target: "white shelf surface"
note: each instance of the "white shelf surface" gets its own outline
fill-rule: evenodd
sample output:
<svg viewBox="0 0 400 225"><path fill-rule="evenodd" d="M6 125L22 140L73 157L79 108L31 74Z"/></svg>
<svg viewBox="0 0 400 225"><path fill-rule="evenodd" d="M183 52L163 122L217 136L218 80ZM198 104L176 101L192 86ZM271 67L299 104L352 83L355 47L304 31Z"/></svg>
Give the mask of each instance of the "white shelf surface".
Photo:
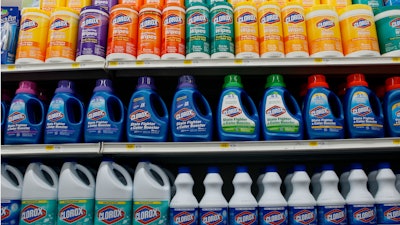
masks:
<svg viewBox="0 0 400 225"><path fill-rule="evenodd" d="M40 144L18 145L1 145L1 156L31 156L40 155L40 156L44 155L48 156L65 155L84 155L82 154L91 155L100 154L101 143L87 143L83 144Z"/></svg>
<svg viewBox="0 0 400 225"><path fill-rule="evenodd" d="M74 62L72 63L49 63L27 64L21 64L1 65L1 69L3 73L11 73L32 72L36 72L59 71L63 71L86 70L104 70L105 68L105 63L103 62Z"/></svg>

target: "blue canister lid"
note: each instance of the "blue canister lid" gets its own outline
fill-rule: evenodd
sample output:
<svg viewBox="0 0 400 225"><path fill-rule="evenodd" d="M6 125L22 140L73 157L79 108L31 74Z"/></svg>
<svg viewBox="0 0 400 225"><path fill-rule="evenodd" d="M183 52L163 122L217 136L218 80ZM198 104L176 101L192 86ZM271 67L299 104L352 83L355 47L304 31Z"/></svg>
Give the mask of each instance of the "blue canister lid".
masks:
<svg viewBox="0 0 400 225"><path fill-rule="evenodd" d="M236 168L236 172L239 173L247 173L248 171L248 167L244 166L239 166Z"/></svg>
<svg viewBox="0 0 400 225"><path fill-rule="evenodd" d="M190 168L188 167L179 167L178 169L178 173L190 173Z"/></svg>
<svg viewBox="0 0 400 225"><path fill-rule="evenodd" d="M306 171L306 169L305 165L295 165L294 168L294 172L301 171Z"/></svg>
<svg viewBox="0 0 400 225"><path fill-rule="evenodd" d="M352 163L350 166L351 170L358 169L362 169L362 164L360 163Z"/></svg>
<svg viewBox="0 0 400 225"><path fill-rule="evenodd" d="M217 167L208 167L208 173L219 173L219 168Z"/></svg>
<svg viewBox="0 0 400 225"><path fill-rule="evenodd" d="M93 92L102 91L110 92L114 91L112 89L112 81L108 79L98 79L96 82L96 87L95 87Z"/></svg>
<svg viewBox="0 0 400 225"><path fill-rule="evenodd" d="M184 75L179 78L179 80L178 89L183 88L196 88L195 80L193 76L189 75Z"/></svg>
<svg viewBox="0 0 400 225"><path fill-rule="evenodd" d="M390 163L386 162L382 162L378 164L378 169L390 169L391 168Z"/></svg>
<svg viewBox="0 0 400 225"><path fill-rule="evenodd" d="M277 172L277 167L275 166L267 166L265 169L266 172Z"/></svg>
<svg viewBox="0 0 400 225"><path fill-rule="evenodd" d="M58 83L58 87L56 88L55 93L59 93L63 92L64 93L74 93L75 91L75 86L73 82L68 80L60 80Z"/></svg>
<svg viewBox="0 0 400 225"><path fill-rule="evenodd" d="M334 168L333 164L324 164L324 166L323 164L321 168L322 170L323 171L333 171L334 169Z"/></svg>

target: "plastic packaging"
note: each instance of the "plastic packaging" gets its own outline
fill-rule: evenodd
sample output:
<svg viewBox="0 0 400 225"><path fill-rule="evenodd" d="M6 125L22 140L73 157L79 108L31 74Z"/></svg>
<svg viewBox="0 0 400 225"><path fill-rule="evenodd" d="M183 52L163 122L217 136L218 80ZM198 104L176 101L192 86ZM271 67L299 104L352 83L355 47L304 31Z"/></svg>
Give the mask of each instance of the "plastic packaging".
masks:
<svg viewBox="0 0 400 225"><path fill-rule="evenodd" d="M4 140L5 128L5 127L7 123L7 118L12 98L11 98L9 90L5 89L2 89L1 92L1 136L2 144Z"/></svg>
<svg viewBox="0 0 400 225"><path fill-rule="evenodd" d="M188 5L186 11L186 59L210 59L210 29L209 10L206 4L198 2Z"/></svg>
<svg viewBox="0 0 400 225"><path fill-rule="evenodd" d="M378 172L378 170L377 166L374 166L370 172L368 174L368 181L367 183L369 192L373 195L371 196L375 196L378 189L378 184L376 180L376 176Z"/></svg>
<svg viewBox="0 0 400 225"><path fill-rule="evenodd" d="M21 199L23 180L23 175L18 169L13 166L9 165L5 162L2 162L1 167L1 210L2 214L1 219L1 224L6 225L11 225L18 224L21 208ZM12 178L12 176L15 177L15 179Z"/></svg>
<svg viewBox="0 0 400 225"><path fill-rule="evenodd" d="M211 54L211 59L224 58L234 58L234 42L235 44L234 35L234 18L232 5L227 2L219 1L215 2L210 10L210 16Z"/></svg>
<svg viewBox="0 0 400 225"><path fill-rule="evenodd" d="M14 64L17 46L19 28L20 24L20 12L18 7L10 7L2 6L1 8L3 16L1 22L1 60L1 64Z"/></svg>
<svg viewBox="0 0 400 225"><path fill-rule="evenodd" d="M161 59L166 59L170 60L175 59L185 59L185 14L185 9L179 6L166 6L162 12L162 28L161 51Z"/></svg>
<svg viewBox="0 0 400 225"><path fill-rule="evenodd" d="M380 52L382 56L386 56L399 57L400 55L400 34L399 30L400 28L400 1L394 1L397 6L390 6L382 7L375 11L375 22L378 36Z"/></svg>
<svg viewBox="0 0 400 225"><path fill-rule="evenodd" d="M350 185L348 179L348 178L350 174L350 168L346 168L340 176L340 180L339 178L340 183L340 187L342 196L346 199L348 192L349 194L350 189Z"/></svg>
<svg viewBox="0 0 400 225"><path fill-rule="evenodd" d="M292 193L293 189L291 181L292 178L294 173L293 169L290 169L285 177L284 180L285 193L284 196L286 200L287 201Z"/></svg>
<svg viewBox="0 0 400 225"><path fill-rule="evenodd" d="M92 1L93 0L66 0L66 7L71 9L73 10L79 14L81 11L81 9L87 6L91 5Z"/></svg>
<svg viewBox="0 0 400 225"><path fill-rule="evenodd" d="M94 6L98 6L105 10L107 13L111 13L110 12L113 6L117 4L118 2L118 0L92 0L92 5Z"/></svg>
<svg viewBox="0 0 400 225"><path fill-rule="evenodd" d="M61 7L65 7L66 1L64 0L40 0L40 9L41 9L48 12L53 12L56 8Z"/></svg>
<svg viewBox="0 0 400 225"><path fill-rule="evenodd" d="M314 171L314 173L311 177L311 180L312 194L315 200L316 199L317 199L321 191L321 189L320 178L322 174L321 167L317 167Z"/></svg>
<svg viewBox="0 0 400 225"><path fill-rule="evenodd" d="M386 79L386 93L384 97L383 104L383 108L384 116L385 120L386 134L391 137L400 137L400 77L393 77Z"/></svg>
<svg viewBox="0 0 400 225"><path fill-rule="evenodd" d="M138 43L138 49L137 56L138 54L137 60L155 60L160 59L161 53L162 24L161 15L161 10L157 8L154 8L150 5L144 5L139 13L139 20Z"/></svg>
<svg viewBox="0 0 400 225"><path fill-rule="evenodd" d="M352 0L352 4L362 4L370 6L374 11L379 9L383 7L383 1L381 0Z"/></svg>

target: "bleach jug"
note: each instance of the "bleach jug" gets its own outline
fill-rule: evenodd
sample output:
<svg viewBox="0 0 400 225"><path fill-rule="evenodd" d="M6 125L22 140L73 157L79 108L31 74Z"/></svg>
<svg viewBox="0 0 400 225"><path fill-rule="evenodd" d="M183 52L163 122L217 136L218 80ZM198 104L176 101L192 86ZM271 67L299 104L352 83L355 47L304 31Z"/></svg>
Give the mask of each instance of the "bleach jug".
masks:
<svg viewBox="0 0 400 225"><path fill-rule="evenodd" d="M396 188L399 192L400 194L400 175L399 171L397 171L396 176L396 183L395 184Z"/></svg>
<svg viewBox="0 0 400 225"><path fill-rule="evenodd" d="M36 89L36 83L29 81L22 81L19 83L19 87L16 91L16 94L12 101L8 114L4 139L4 144L39 144L42 140L42 134L44 122L45 113L45 109L43 103L37 98Z"/></svg>
<svg viewBox="0 0 400 225"><path fill-rule="evenodd" d="M285 192L284 196L286 200L288 200L290 196L291 195L293 190L291 182L291 178L292 179L294 172L292 167L291 169L289 169L287 174L284 179Z"/></svg>
<svg viewBox="0 0 400 225"><path fill-rule="evenodd" d="M23 180L23 176L21 172L16 168L3 162L1 165L1 224L6 225L11 225L18 224L21 207L21 199ZM10 176L11 173L15 179Z"/></svg>
<svg viewBox="0 0 400 225"><path fill-rule="evenodd" d="M344 139L344 118L342 105L340 100L333 91L329 90L329 86L325 79L325 76L321 75L313 75L308 77L308 91L305 98L303 112L306 133L308 139Z"/></svg>
<svg viewBox="0 0 400 225"><path fill-rule="evenodd" d="M386 93L384 97L383 106L384 115L385 121L386 132L388 136L393 137L400 137L400 77L393 77L387 79L385 83L386 83Z"/></svg>
<svg viewBox="0 0 400 225"><path fill-rule="evenodd" d="M205 193L199 204L200 212L200 220L199 225L207 225L211 224L220 225L228 225L228 203L225 198L223 194L221 188L222 190L223 181L219 173L219 168L215 167L209 167L208 172L203 182L205 189Z"/></svg>
<svg viewBox="0 0 400 225"><path fill-rule="evenodd" d="M212 111L205 97L197 90L194 78L191 76L185 75L180 77L178 87L173 99L171 111L171 126L173 141L178 142L199 141L212 141L212 132L213 128L212 123Z"/></svg>
<svg viewBox="0 0 400 225"><path fill-rule="evenodd" d="M190 173L190 169L187 167L180 167L178 170L179 174L175 180L176 192L175 196L172 199L170 205L170 225L183 225L198 224L198 202L192 191L194 183L194 181Z"/></svg>
<svg viewBox="0 0 400 225"><path fill-rule="evenodd" d="M267 77L267 82L265 86L266 89L264 95L261 106L260 115L261 116L262 132L265 140L303 140L303 122L300 108L295 99L288 91L281 75L277 74L274 74Z"/></svg>
<svg viewBox="0 0 400 225"><path fill-rule="evenodd" d="M370 172L368 174L368 180L367 184L369 191L372 195L372 196L376 196L375 195L378 189L378 184L376 178L378 171L378 170L377 166L374 166Z"/></svg>
<svg viewBox="0 0 400 225"><path fill-rule="evenodd" d="M268 166L264 177L262 181L264 188L264 192L259 201L258 200L259 225L287 225L287 220L288 216L287 211L287 202L281 192L280 187L282 183L282 180L279 175L275 166Z"/></svg>
<svg viewBox="0 0 400 225"><path fill-rule="evenodd" d="M266 172L267 167L266 167L261 170L261 174L258 176L257 181L258 192L256 198L257 201L259 201L261 197L264 193L264 186L262 182Z"/></svg>
<svg viewBox="0 0 400 225"><path fill-rule="evenodd" d="M347 129L348 138L377 138L384 137L383 122L383 114L381 104L377 96L370 90L363 74L352 74L347 77L347 87L344 99L344 111Z"/></svg>
<svg viewBox="0 0 400 225"><path fill-rule="evenodd" d="M374 198L367 188L367 176L363 170L361 164L357 163L352 164L348 180L350 187L349 191L346 197L347 210L348 216L348 225L376 225L376 217L375 202Z"/></svg>
<svg viewBox="0 0 400 225"><path fill-rule="evenodd" d="M92 173L85 167L75 162L65 162L62 167L59 179L58 202L58 221L57 225L66 225L70 224L81 225L93 225L94 211L95 179Z"/></svg>
<svg viewBox="0 0 400 225"><path fill-rule="evenodd" d="M103 141L106 142L118 142L122 141L123 130L125 114L125 110L122 101L113 93L112 84L111 80L105 79L100 79L96 81L96 86L93 92L94 92L87 109L87 113L85 117L85 130L84 135L86 143L99 142Z"/></svg>
<svg viewBox="0 0 400 225"><path fill-rule="evenodd" d="M58 182L58 176L53 169L39 162L32 162L27 168L24 177L22 192L22 201L20 219L20 225L34 224L39 225L55 225L57 221L57 204Z"/></svg>
<svg viewBox="0 0 400 225"><path fill-rule="evenodd" d="M315 171L311 178L312 194L315 199L317 199L321 191L320 178L322 174L321 172L321 168L319 167L318 166L315 170Z"/></svg>
<svg viewBox="0 0 400 225"><path fill-rule="evenodd" d="M132 179L126 169L118 164L108 159L104 159L101 163L98 170L96 179L95 202L94 224L97 225L111 224L116 225L132 224Z"/></svg>
<svg viewBox="0 0 400 225"><path fill-rule="evenodd" d="M345 200L350 189L350 184L349 186L348 178L350 173L350 169L347 167L340 176L339 180L340 184L341 193L344 199L345 197Z"/></svg>
<svg viewBox="0 0 400 225"><path fill-rule="evenodd" d="M64 80L58 81L58 86L52 99L47 112L44 136L44 143L48 143L52 144L59 143L80 143L83 135L84 106L81 100L75 96L74 83L70 81Z"/></svg>
<svg viewBox="0 0 400 225"><path fill-rule="evenodd" d="M156 93L153 78L149 77L139 77L136 89L131 98L128 109L126 126L127 128L127 138L129 142L150 142L154 141L161 142L166 142L168 135L168 124L169 118L167 108L161 97Z"/></svg>
<svg viewBox="0 0 400 225"><path fill-rule="evenodd" d="M169 206L171 195L169 179L165 172L160 167L149 162L139 162L135 171L133 191L133 198L134 202L133 206L134 220L133 225L148 224L152 225L159 224L168 224ZM158 179L153 173L157 174L161 180Z"/></svg>
<svg viewBox="0 0 400 225"><path fill-rule="evenodd" d="M259 119L256 107L255 107L254 103L248 94L244 91L240 76L236 75L229 75L224 78L223 92L220 97L217 114L217 128L219 139L222 141L255 141L259 140ZM245 104L250 107L245 108Z"/></svg>

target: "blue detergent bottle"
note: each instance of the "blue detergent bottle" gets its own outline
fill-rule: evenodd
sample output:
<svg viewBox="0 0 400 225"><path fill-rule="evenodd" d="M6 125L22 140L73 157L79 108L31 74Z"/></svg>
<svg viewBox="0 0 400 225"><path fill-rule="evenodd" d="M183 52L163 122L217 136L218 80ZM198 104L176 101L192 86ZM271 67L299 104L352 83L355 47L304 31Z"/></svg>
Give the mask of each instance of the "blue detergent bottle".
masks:
<svg viewBox="0 0 400 225"><path fill-rule="evenodd" d="M305 127L305 131L308 139L344 139L344 119L343 108L340 100L333 91L330 90L324 75L318 75L308 76L308 91L305 98L303 112Z"/></svg>
<svg viewBox="0 0 400 225"><path fill-rule="evenodd" d="M386 80L386 93L384 97L383 106L384 115L385 121L386 132L388 136L393 137L400 137L400 77L391 77Z"/></svg>
<svg viewBox="0 0 400 225"><path fill-rule="evenodd" d="M5 140L3 139L4 135L4 129L7 119L6 120L8 113L9 110L11 99L12 101L11 96L9 91L5 89L2 89L1 92L1 132L2 140Z"/></svg>
<svg viewBox="0 0 400 225"><path fill-rule="evenodd" d="M255 141L259 140L259 118L255 104L248 94L244 91L240 76L236 75L229 75L224 78L223 90L219 102L217 114L217 130L220 141Z"/></svg>
<svg viewBox="0 0 400 225"><path fill-rule="evenodd" d="M44 106L42 102L37 98L37 92L36 83L29 81L22 81L19 83L19 87L16 91L16 94L12 101L8 115L5 129L4 144L37 144L41 143L44 124L45 112Z"/></svg>
<svg viewBox="0 0 400 225"><path fill-rule="evenodd" d="M383 118L383 114L381 104L377 96L370 90L363 74L352 74L347 77L347 87L344 99L344 110L346 127L347 133L349 138L375 138L384 137Z"/></svg>
<svg viewBox="0 0 400 225"><path fill-rule="evenodd" d="M266 90L265 91L260 110L262 134L263 134L265 140L299 140L303 139L303 122L300 108L295 99L285 87L286 87L282 76L278 74L273 74L267 77L267 82L265 86Z"/></svg>
<svg viewBox="0 0 400 225"><path fill-rule="evenodd" d="M212 132L213 128L212 121L212 111L206 99L197 89L194 78L192 76L184 75L179 78L179 82L176 93L173 98L171 113L171 126L173 141L176 142L182 142L195 141L199 142L204 141L212 141Z"/></svg>
<svg viewBox="0 0 400 225"><path fill-rule="evenodd" d="M86 143L103 142L118 142L122 141L124 129L125 108L122 102L113 92L111 79L100 79L96 81L96 87L94 88L93 95L89 103L85 117L84 130L84 139Z"/></svg>
<svg viewBox="0 0 400 225"><path fill-rule="evenodd" d="M127 140L130 142L163 142L167 140L168 134L168 125L169 117L166 105L155 89L153 77L139 77L136 89L131 98L128 109L126 125L127 131Z"/></svg>
<svg viewBox="0 0 400 225"><path fill-rule="evenodd" d="M58 86L56 90L55 89L55 94L50 103L47 114L46 119L44 137L44 143L48 144L67 143L79 143L82 141L83 131L83 124L85 111L84 110L84 106L81 100L76 97L74 87L74 83L70 81L66 80L62 80L58 82Z"/></svg>

